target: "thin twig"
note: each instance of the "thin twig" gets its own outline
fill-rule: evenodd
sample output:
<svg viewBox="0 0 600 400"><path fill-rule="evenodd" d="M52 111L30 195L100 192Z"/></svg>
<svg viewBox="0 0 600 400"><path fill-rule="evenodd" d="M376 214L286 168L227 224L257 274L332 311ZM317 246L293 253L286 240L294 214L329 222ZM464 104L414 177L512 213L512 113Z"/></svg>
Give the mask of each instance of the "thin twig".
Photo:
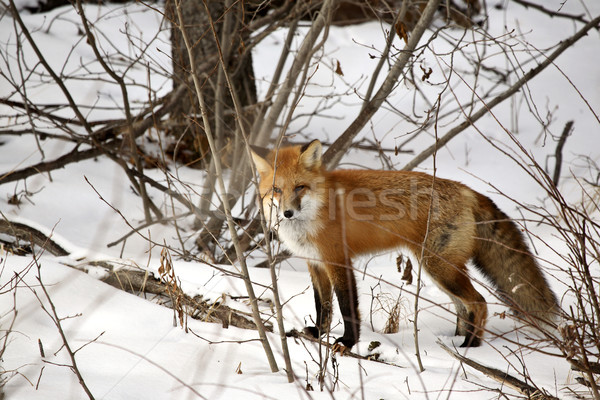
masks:
<svg viewBox="0 0 600 400"><path fill-rule="evenodd" d="M584 23L589 22L584 18L584 14L570 14L552 10L547 8L542 5L523 0L513 0L513 2L518 4L526 8L532 8L546 14L551 17L557 17L564 18Z"/></svg>
<svg viewBox="0 0 600 400"><path fill-rule="evenodd" d="M97 60L105 71L118 85L121 91L123 107L126 119L126 135L129 144L130 156L133 161L138 172L143 175L143 168L135 139L136 135L133 125L133 120L130 107L128 91L124 79L120 76L107 64L99 50L97 44L94 34L90 30L90 25L83 8L81 0L76 0L76 7L81 19L87 39L86 42L92 49ZM151 209L150 200L146 190L145 183L140 180L137 184L138 192L142 199L145 218L147 223L151 222ZM159 219L163 217L158 208L152 208Z"/></svg>
<svg viewBox="0 0 600 400"><path fill-rule="evenodd" d="M56 326L62 339L63 345L71 361L70 369L74 372L78 379L79 383L87 395L90 400L94 400L94 397L87 385L80 371L75 358L75 353L71 348L67 339L61 323L61 319L58 315L54 304L41 278L41 266L38 262L37 257L34 255L33 259L38 271L37 279L44 294L50 306L51 313L49 312L40 300L41 307L50 317Z"/></svg>
<svg viewBox="0 0 600 400"><path fill-rule="evenodd" d="M81 112L77 104L71 95L64 82L55 72L53 68L49 64L31 35L28 29L23 21L17 8L13 0L9 0L10 10L13 17L17 22L22 31L37 57L40 62L58 86L68 102L70 107L73 111L79 121L85 129L88 134L92 134L92 129L84 116Z"/></svg>
<svg viewBox="0 0 600 400"><path fill-rule="evenodd" d="M348 357L360 360L372 361L373 362L393 366L399 368L406 368L402 366L397 364L391 363L372 355L365 356L357 353L355 353L350 350L346 349L341 356ZM319 338L316 338L311 335L305 333L297 330L293 329L288 332L288 336L299 339L303 340L307 340L322 345L331 350L335 345Z"/></svg>
<svg viewBox="0 0 600 400"><path fill-rule="evenodd" d="M563 130L556 147L555 154L555 164L553 177L552 182L557 186L559 182L561 169L562 165L562 151L565 144L567 138L571 133L574 122L575 121L571 120L566 123Z"/></svg>

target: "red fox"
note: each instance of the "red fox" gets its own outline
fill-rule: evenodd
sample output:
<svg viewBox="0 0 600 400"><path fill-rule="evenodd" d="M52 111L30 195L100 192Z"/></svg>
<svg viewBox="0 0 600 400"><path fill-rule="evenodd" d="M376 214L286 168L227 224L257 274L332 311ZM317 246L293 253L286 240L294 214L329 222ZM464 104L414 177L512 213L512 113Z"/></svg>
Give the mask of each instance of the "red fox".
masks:
<svg viewBox="0 0 600 400"><path fill-rule="evenodd" d="M267 222L293 254L306 259L313 285L316 310L316 325L305 328L305 332L317 338L326 332L330 324L332 309L332 288L337 297L344 324L344 335L336 340L337 349L350 348L358 342L360 325L357 288L351 262L354 256L402 248L408 248L423 265L425 271L454 302L457 313L456 335L465 335L463 347L480 345L487 316L487 306L483 297L473 286L467 272L466 263L470 260L498 288L500 296L518 313L550 323L558 311L557 300L529 250L519 229L489 198L472 190L463 184L418 172L396 171L346 170L326 171L321 164L322 145L317 139L303 146L291 146L272 151L265 157L252 153L253 161L260 176L259 193Z"/></svg>

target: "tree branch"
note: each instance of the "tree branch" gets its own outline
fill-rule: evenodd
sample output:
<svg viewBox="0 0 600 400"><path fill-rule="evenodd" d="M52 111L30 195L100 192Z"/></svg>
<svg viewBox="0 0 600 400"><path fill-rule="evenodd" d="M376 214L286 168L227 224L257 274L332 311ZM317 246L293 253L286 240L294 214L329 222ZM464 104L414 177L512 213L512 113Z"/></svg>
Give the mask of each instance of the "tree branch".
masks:
<svg viewBox="0 0 600 400"><path fill-rule="evenodd" d="M514 2L526 8L532 8L546 14L551 17L556 17L565 18L584 23L589 22L584 18L584 14L578 14L580 15L564 13L552 10L546 8L542 5L523 0L511 0Z"/></svg>
<svg viewBox="0 0 600 400"><path fill-rule="evenodd" d="M323 155L323 159L324 163L328 169L333 169L340 161L351 145L352 141L376 112L387 98L395 86L400 75L404 69L411 57L425 31L429 26L438 7L440 0L429 0L417 24L412 31L408 41L401 53L396 62L390 70L384 81L375 95L364 107L359 114L350 125L334 142Z"/></svg>
<svg viewBox="0 0 600 400"><path fill-rule="evenodd" d="M79 150L77 145L72 151L54 160L43 162L18 170L14 170L6 172L0 175L0 184L2 184L28 178L29 177L40 173L47 172L62 168L69 164L93 158L105 153L106 149L99 147L95 147L85 150Z"/></svg>
<svg viewBox="0 0 600 400"><path fill-rule="evenodd" d="M482 107L472 114L466 117L466 120L452 129L433 144L422 152L403 167L403 170L412 170L418 165L434 153L438 149L442 147L459 134L483 116L487 114L491 109L513 95L522 87L547 67L552 64L554 60L581 38L586 35L588 31L596 27L600 24L600 15L587 24L573 36L561 42L556 50L542 62L528 72L509 88L486 104L485 102Z"/></svg>
<svg viewBox="0 0 600 400"><path fill-rule="evenodd" d="M270 109L261 126L259 132L253 132L253 136L250 140L251 143L260 146L265 146L271 136L272 132L281 113L288 101L293 88L302 70L308 62L314 53L315 49L314 45L330 18L332 10L334 6L335 0L325 0L309 31L304 38L284 81L281 86Z"/></svg>
<svg viewBox="0 0 600 400"><path fill-rule="evenodd" d="M186 28L183 24L183 20L180 2L176 0L175 7L179 24L178 27L182 35L187 50L190 63L191 75L199 104L206 137L208 141L211 152L213 154L212 161L214 163L216 179L222 196L226 196L227 193L223 179L222 167L209 121L207 110L200 84L198 72L196 71L194 55L192 51L192 45L189 40ZM260 316L256 296L249 275L248 269L242 252L237 241L237 234L232 217L230 208L227 200L223 199L222 204L224 209L228 227L235 247L242 271L243 278L250 300L254 321L257 325L260 338L272 372L278 372L278 367L265 332L265 328ZM210 14L205 0L203 0L206 11Z"/></svg>

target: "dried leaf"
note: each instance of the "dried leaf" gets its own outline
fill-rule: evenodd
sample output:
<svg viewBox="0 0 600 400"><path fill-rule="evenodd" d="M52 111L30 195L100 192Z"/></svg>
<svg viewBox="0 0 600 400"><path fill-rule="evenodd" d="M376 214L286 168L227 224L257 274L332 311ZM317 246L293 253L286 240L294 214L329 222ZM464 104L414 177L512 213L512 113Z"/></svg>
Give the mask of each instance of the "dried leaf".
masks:
<svg viewBox="0 0 600 400"><path fill-rule="evenodd" d="M432 68L428 68L427 70L422 66L420 66L420 67L423 72L422 81L429 79L433 71L432 72Z"/></svg>
<svg viewBox="0 0 600 400"><path fill-rule="evenodd" d="M403 21L398 21L395 26L397 35L404 40L405 44L408 44L408 30L406 26Z"/></svg>
<svg viewBox="0 0 600 400"><path fill-rule="evenodd" d="M341 64L340 64L339 60L335 60L337 61L337 64L336 68L335 73L341 76L344 76L343 72L341 68Z"/></svg>
<svg viewBox="0 0 600 400"><path fill-rule="evenodd" d="M8 199L8 204L15 205L20 205L21 203L19 197L15 194Z"/></svg>
<svg viewBox="0 0 600 400"><path fill-rule="evenodd" d="M400 278L403 280L409 285L412 284L413 279L412 272L412 263L410 259L408 259L407 258L405 267L403 272L403 276Z"/></svg>

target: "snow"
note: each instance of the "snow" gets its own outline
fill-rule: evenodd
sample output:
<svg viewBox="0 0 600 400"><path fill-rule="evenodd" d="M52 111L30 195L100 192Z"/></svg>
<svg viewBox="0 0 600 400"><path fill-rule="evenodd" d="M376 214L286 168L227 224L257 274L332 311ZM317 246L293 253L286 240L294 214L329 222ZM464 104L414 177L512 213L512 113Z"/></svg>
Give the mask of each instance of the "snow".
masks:
<svg viewBox="0 0 600 400"><path fill-rule="evenodd" d="M41 254L36 259L0 251L0 324L3 334L13 324L1 365L7 399L79 399L87 397L69 366L69 361L37 274L62 320L62 326L84 380L96 399L152 398L157 399L217 398L382 399L470 399L497 398L500 384L455 361L435 341L458 346L463 339L454 335L453 306L441 290L425 278L419 314L419 340L425 372L417 371L412 325L415 285L404 285L395 271L395 253L357 260L359 292L361 297L361 341L353 351L367 355L370 341L379 340L381 357L392 365L336 356L339 381L336 386L330 361L324 392L316 380L319 346L293 339L288 340L296 382L289 385L284 371L271 373L256 332L189 319L190 334L173 325L173 310L118 290L96 279L106 272L88 265L90 261L101 260L158 273L160 245L182 246L172 226L155 224L111 247L106 246L144 222L141 200L134 194L121 168L103 156L20 181L0 185L1 218L28 224L48 234L71 253L67 258ZM520 154L503 129L513 132L543 167L566 121L575 120L574 131L565 146L561 188L567 199L578 203L583 196L576 178L596 179L581 155L600 164L600 131L597 115L600 109L599 32L593 30L524 88L520 102L506 101L493 110L494 118L486 116L436 154L437 175L461 181L489 196L512 217L521 217L514 200L536 206L547 206L546 195L515 162L491 146L486 137L513 154ZM376 22L347 27L333 27L297 113L309 113L317 106L320 94L345 93L344 100L325 112L333 118L295 119L289 129L299 142L307 137L333 141L360 110L361 98L377 60L370 57L383 49L382 26ZM168 30L157 13L140 3L121 5L86 5L86 14L94 21L103 52L114 55L117 50L135 59L146 42L148 70L139 65L127 74L132 103L148 101L148 91L131 83L147 84L150 75L154 97L170 91ZM578 387L566 361L518 346L513 342L528 343L530 332L501 317L505 309L482 284L478 288L490 302L489 333L482 347L459 351L484 364L518 375L524 365L534 382L560 398L575 397L565 386ZM105 75L79 32L80 18L71 6L40 14L21 14L51 66L65 75ZM500 9L490 6L490 34L496 36L517 32L509 41L514 47L513 63L522 61L573 33L582 26L565 19L548 17L505 1ZM243 281L203 263L174 259L175 271L186 293L214 300L226 293L228 306L248 311L249 305L232 297L246 295ZM313 295L304 261L293 259L281 265L279 279L286 329L304 327L314 315ZM384 108L375 115L360 137L380 139L385 148L400 144L414 128L391 109L408 112L413 108L414 86L402 80ZM32 137L0 135L0 174L57 157L72 149L66 141L48 138L40 143L44 157ZM65 83L90 119L121 118L111 107L121 99L119 87L104 80L90 81L67 79ZM254 50L254 60L260 92L263 96L287 31L278 30ZM534 239L539 256L554 276L565 246L548 227L527 225L540 239ZM0 19L0 54L12 57L1 61L3 73L16 75L15 24L6 13ZM377 310L369 320L372 293L387 307L401 295L400 332L381 335L387 313ZM185 184L176 188L197 204L203 177L199 171L173 165L170 173ZM37 104L63 103L66 99L45 74L26 94ZM470 102L474 78L457 69L452 93L444 92L444 101ZM545 1L545 7L567 13L600 15L600 4L594 1L580 2ZM427 93L437 93L446 65L427 54L421 62L433 69L431 83L419 83ZM255 289L263 299L271 299L269 270L250 268ZM371 155L351 150L342 163L380 169L381 163ZM173 209L163 193L150 188L150 195L168 216L188 211L176 203ZM193 217L185 217L179 223L186 250L194 249ZM417 153L433 143L432 131L420 136L408 146ZM268 335L280 368L284 365L277 331ZM463 119L459 109L438 128L440 135ZM506 58L490 43L485 58L491 65ZM21 59L32 68L38 60L27 45ZM413 155L391 156L394 167L401 168ZM3 98L16 89L0 77ZM343 333L335 304L334 337ZM415 114L424 115L430 106L417 100ZM493 81L481 78L477 90L492 89ZM3 126L15 124L3 117L12 110L0 105ZM565 291L562 284L553 276L551 284L558 294ZM166 174L152 169L151 176L164 183ZM431 157L418 168L432 172ZM251 264L262 257L255 251L248 257ZM19 206L7 202L14 194L21 200ZM238 266L222 265L224 271L238 272ZM438 42L440 55L452 47ZM338 60L345 76L333 73ZM126 66L113 57L111 61L118 69ZM271 312L266 301L260 310ZM45 356L41 356L38 341L43 345ZM306 392L307 381L316 389ZM525 72L533 65L519 65ZM17 3L21 10L29 0ZM543 132L540 121L548 124Z"/></svg>

